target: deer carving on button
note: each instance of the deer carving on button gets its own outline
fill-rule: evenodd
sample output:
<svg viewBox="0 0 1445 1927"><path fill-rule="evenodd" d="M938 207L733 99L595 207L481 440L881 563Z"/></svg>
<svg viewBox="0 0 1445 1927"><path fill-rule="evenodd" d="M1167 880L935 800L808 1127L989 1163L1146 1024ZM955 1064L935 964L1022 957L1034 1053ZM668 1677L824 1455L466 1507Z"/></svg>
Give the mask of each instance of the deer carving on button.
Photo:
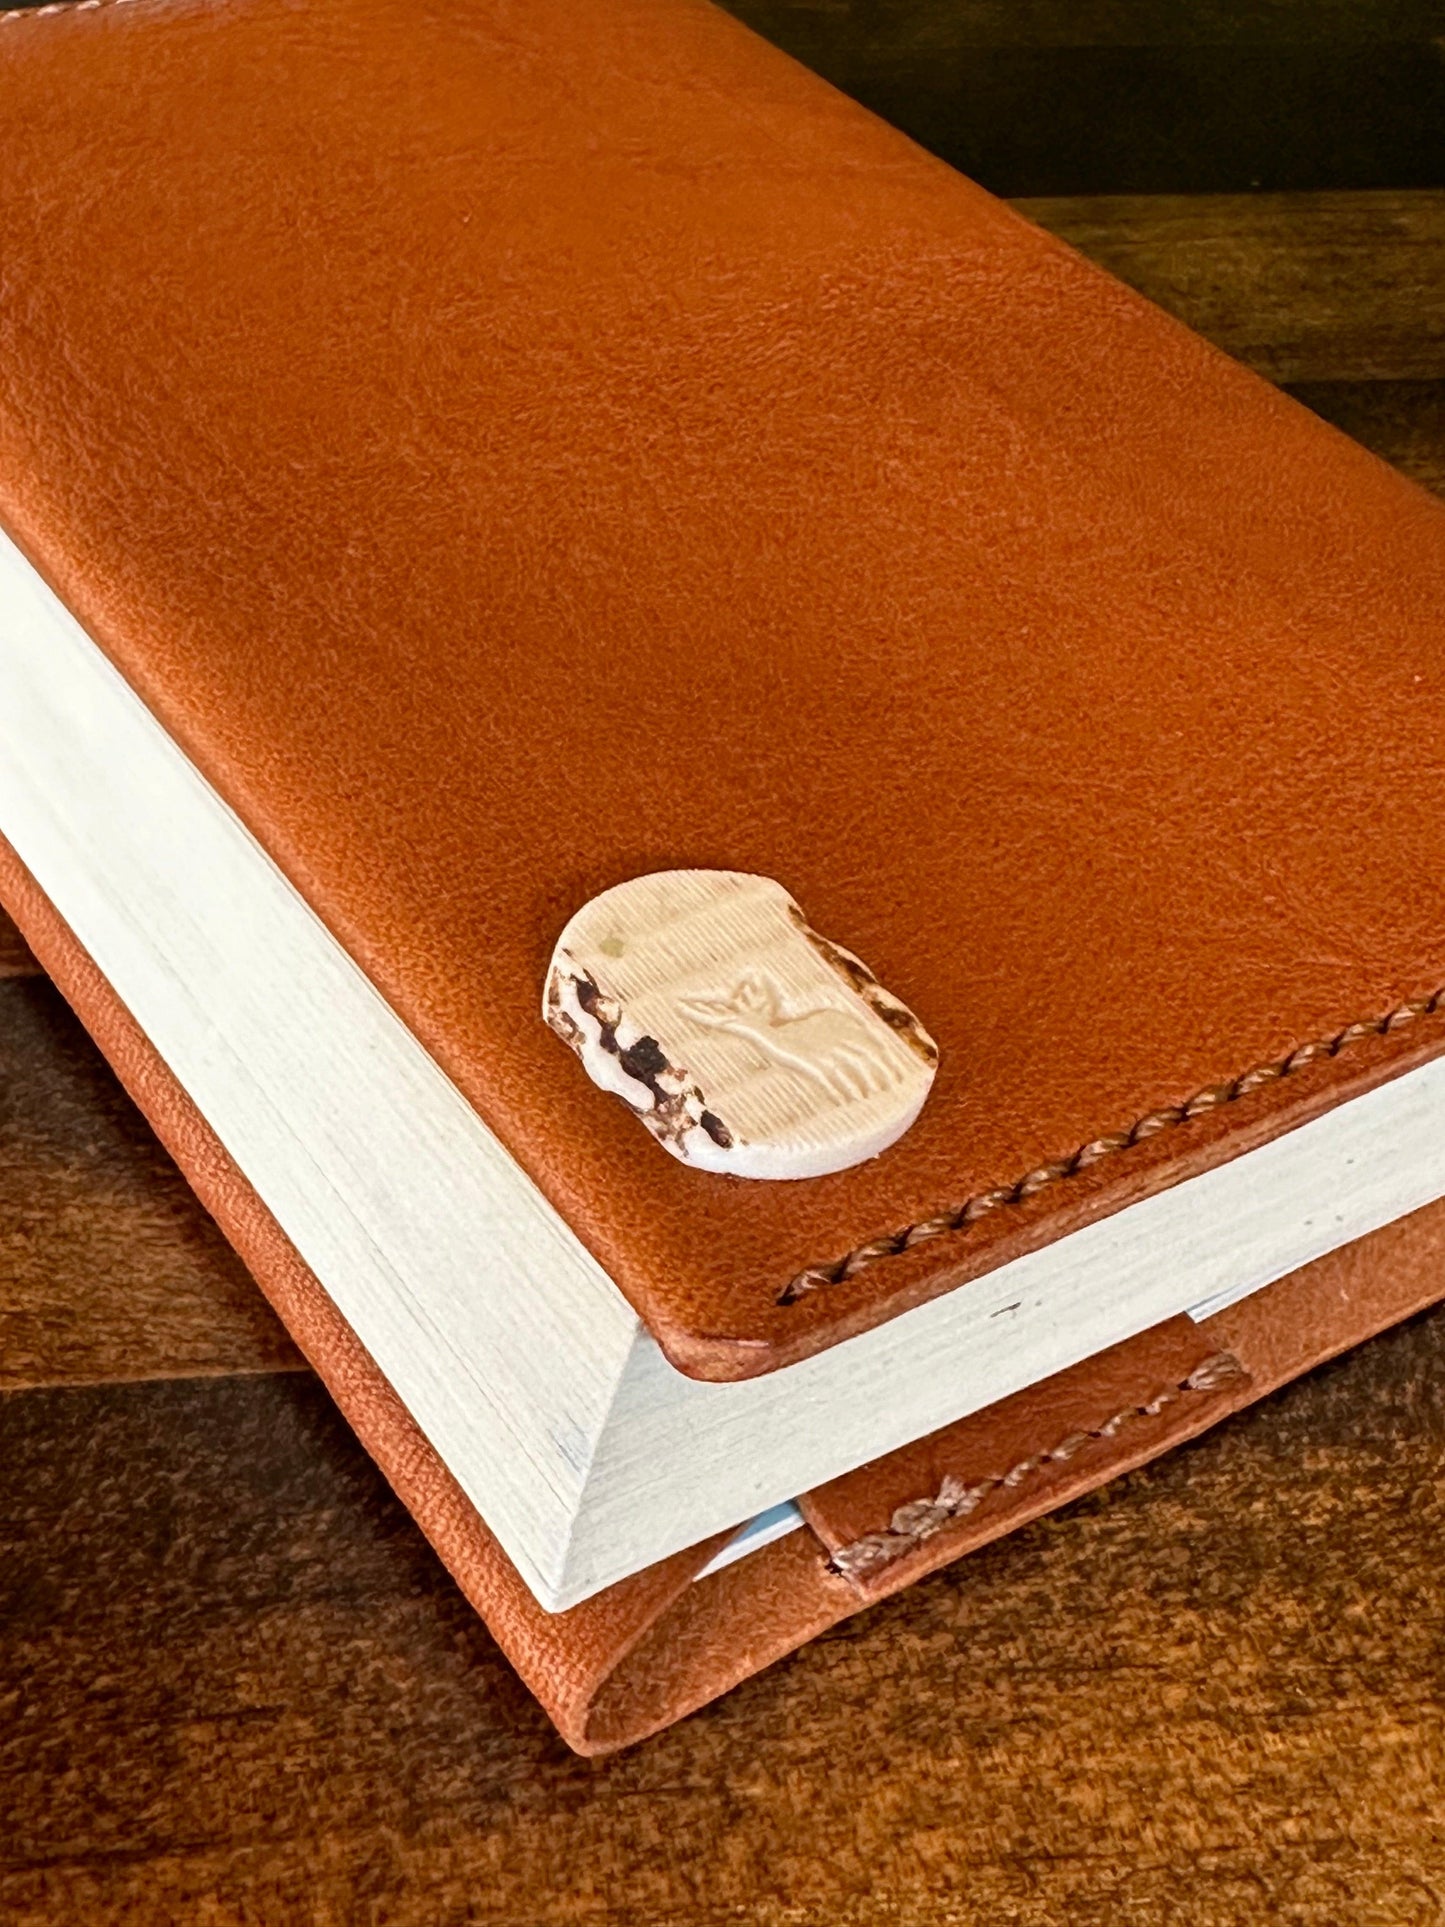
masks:
<svg viewBox="0 0 1445 1927"><path fill-rule="evenodd" d="M883 1091L900 1080L900 1066L886 1057L872 1035L865 1011L824 1004L798 1010L787 1008L777 983L755 968L744 973L726 996L698 995L678 999L679 1012L705 1027L721 1030L751 1046L765 1065L773 1063L809 1080L839 1103Z"/></svg>
<svg viewBox="0 0 1445 1927"><path fill-rule="evenodd" d="M594 1082L619 1097L668 1152L701 1170L747 1178L805 1178L836 1171L880 1154L912 1125L933 1083L939 1049L914 1014L851 953L817 933L784 887L769 878L734 872L669 871L633 879L592 898L570 919L554 950L544 992L543 1018L575 1052Z"/></svg>

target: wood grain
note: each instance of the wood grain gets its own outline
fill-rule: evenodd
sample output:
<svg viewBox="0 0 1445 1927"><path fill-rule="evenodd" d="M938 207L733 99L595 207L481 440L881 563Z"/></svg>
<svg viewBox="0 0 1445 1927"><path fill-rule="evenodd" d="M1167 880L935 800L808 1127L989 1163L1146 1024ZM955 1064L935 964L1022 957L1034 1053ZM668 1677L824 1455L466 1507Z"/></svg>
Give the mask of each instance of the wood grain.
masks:
<svg viewBox="0 0 1445 1927"><path fill-rule="evenodd" d="M1309 383L1292 388L1295 397L1424 486L1445 496L1445 381L1386 383Z"/></svg>
<svg viewBox="0 0 1445 1927"><path fill-rule="evenodd" d="M1277 383L1436 380L1445 375L1445 191L1425 192L1223 196L1122 196L1022 201L1019 209Z"/></svg>
<svg viewBox="0 0 1445 1927"><path fill-rule="evenodd" d="M1085 0L1077 9L1060 0L799 0L728 0L733 13L925 146L999 195L1230 193L1438 186L1445 157L1445 69L1438 43L1445 21L1439 6L1337 5L1158 4L1158 0Z"/></svg>
<svg viewBox="0 0 1445 1927"><path fill-rule="evenodd" d="M1441 1548L1445 1426L1445 1314L1389 1334L1190 1447L871 1611L652 1743L600 1765L568 1756L316 1389L305 1377L16 1393L0 1403L0 1788L0 1916L12 1927L58 1922L594 1923L750 1922L762 1927L872 1927L881 1922L1237 1927L1437 1924L1445 1875Z"/></svg>
<svg viewBox="0 0 1445 1927"><path fill-rule="evenodd" d="M299 1356L249 1278L49 981L34 977L0 982L0 1389L36 1384L297 1368Z"/></svg>
<svg viewBox="0 0 1445 1927"><path fill-rule="evenodd" d="M0 981L39 974L39 967L20 934L8 917L0 909Z"/></svg>
<svg viewBox="0 0 1445 1927"><path fill-rule="evenodd" d="M1185 47L1238 44L1249 47L1428 42L1445 30L1443 0L1190 0L1190 4L1161 5L1159 0L725 0L726 9L814 66L831 55L884 71L896 59L963 48L1026 47Z"/></svg>

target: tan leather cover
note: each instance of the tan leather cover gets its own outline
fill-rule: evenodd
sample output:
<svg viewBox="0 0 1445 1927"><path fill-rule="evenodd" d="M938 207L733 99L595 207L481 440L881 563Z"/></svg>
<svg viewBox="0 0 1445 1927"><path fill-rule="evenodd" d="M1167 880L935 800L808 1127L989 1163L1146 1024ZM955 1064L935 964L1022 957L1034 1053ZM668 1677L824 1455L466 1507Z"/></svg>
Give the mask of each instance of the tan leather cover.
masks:
<svg viewBox="0 0 1445 1927"><path fill-rule="evenodd" d="M700 0L81 0L0 25L0 520L607 1268L683 1370L718 1378L775 1368L1298 1123L1445 1045L1445 768L1440 735L1445 513L1424 493ZM536 1019L550 943L580 901L632 874L685 864L767 872L915 1010L943 1047L939 1082L916 1128L873 1164L804 1184L742 1185L669 1160Z"/></svg>
<svg viewBox="0 0 1445 1927"><path fill-rule="evenodd" d="M1 26L0 520L607 1267L684 1370L729 1377L783 1364L1280 1131L1442 1048L1445 781L1438 717L1445 521L1428 497L697 0L133 0L85 0ZM662 1726L857 1607L1193 1433L1264 1389L1435 1297L1445 1206L1418 1214L1199 1327L1177 1320L807 1497L808 1528L698 1584L699 1546L556 1618L541 1612L263 1205L15 858L2 852L0 894L439 1552L574 1747L601 1753ZM677 1166L589 1083L535 1017L550 942L579 901L628 875L690 863L771 873L914 1008L943 1045L941 1078L917 1128L875 1164L805 1185L742 1186Z"/></svg>
<svg viewBox="0 0 1445 1927"><path fill-rule="evenodd" d="M1299 1372L1445 1295L1445 1201L1307 1267L1199 1327L1179 1318L805 1497L806 1527L697 1583L693 1578L720 1540L677 1555L559 1616L542 1611L328 1298L7 844L0 840L0 898L283 1318L359 1437L570 1745L584 1753L606 1753L640 1739L695 1709L846 1615L1183 1440Z"/></svg>

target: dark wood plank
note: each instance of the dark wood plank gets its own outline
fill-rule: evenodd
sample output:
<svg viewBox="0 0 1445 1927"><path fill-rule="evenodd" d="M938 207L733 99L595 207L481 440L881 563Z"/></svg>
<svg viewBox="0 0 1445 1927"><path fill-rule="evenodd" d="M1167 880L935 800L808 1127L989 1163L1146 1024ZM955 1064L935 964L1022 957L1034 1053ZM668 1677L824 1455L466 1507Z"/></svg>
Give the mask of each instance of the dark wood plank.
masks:
<svg viewBox="0 0 1445 1927"><path fill-rule="evenodd" d="M1072 32L1064 6L960 8L942 0L903 5L804 6L777 0L731 0L734 12L846 92L995 193L1012 196L1117 193L1213 193L1421 187L1445 185L1445 66L1434 38L1388 40L1363 25L1364 8L1317 9L1318 29L1303 28L1305 8L1269 9L1274 30L1255 39L1244 7L1091 6ZM1399 23L1442 30L1438 10L1421 9Z"/></svg>
<svg viewBox="0 0 1445 1927"><path fill-rule="evenodd" d="M40 975L40 968L17 929L0 909L0 981L18 977Z"/></svg>
<svg viewBox="0 0 1445 1927"><path fill-rule="evenodd" d="M1445 192L1229 196L1113 196L1022 201L1022 211L1269 378L1288 383L1436 380L1445 375Z"/></svg>
<svg viewBox="0 0 1445 1927"><path fill-rule="evenodd" d="M17 1393L0 1402L0 1788L0 1914L10 1927L119 1922L527 1923L749 1922L761 1927L995 1926L1178 1927L1435 1923L1445 1876L1445 1726L1441 1706L1445 1314L1388 1335L1190 1447L873 1610L671 1732L614 1761L587 1765L566 1754L309 1379L293 1377Z"/></svg>
<svg viewBox="0 0 1445 1927"><path fill-rule="evenodd" d="M1330 43L1428 42L1445 31L1445 0L1188 0L1188 4L1161 5L1159 0L721 0L728 10L809 64L832 57L885 71L898 58L970 48L1017 47L1180 47L1231 44L1252 48Z"/></svg>
<svg viewBox="0 0 1445 1927"><path fill-rule="evenodd" d="M1291 389L1297 399L1426 487L1445 496L1445 381L1392 383L1372 382L1308 383Z"/></svg>
<svg viewBox="0 0 1445 1927"><path fill-rule="evenodd" d="M35 977L0 983L0 1390L20 1385L299 1367L299 1356L243 1269L48 980Z"/></svg>

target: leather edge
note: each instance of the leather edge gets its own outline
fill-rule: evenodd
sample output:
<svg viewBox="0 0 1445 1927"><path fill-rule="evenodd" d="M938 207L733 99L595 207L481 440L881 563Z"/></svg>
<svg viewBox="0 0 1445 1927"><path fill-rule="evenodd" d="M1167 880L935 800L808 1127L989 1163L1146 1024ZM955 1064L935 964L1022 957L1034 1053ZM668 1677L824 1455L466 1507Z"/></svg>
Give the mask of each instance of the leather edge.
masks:
<svg viewBox="0 0 1445 1927"><path fill-rule="evenodd" d="M1153 1458L1313 1366L1445 1296L1445 1202L1431 1205L1290 1275L1197 1328L1205 1359L1226 1355L1238 1365L1194 1399L1162 1398L1154 1363L1141 1363L1134 1379L1139 1424L1097 1437L1064 1480L1041 1483L1016 1503L947 1520L877 1572L850 1579L812 1525L695 1584L694 1576L726 1534L674 1556L561 1615L544 1613L361 1344L96 967L5 840L0 837L0 900L288 1328L365 1448L569 1746L583 1755L604 1755L636 1743L689 1714L832 1625L972 1550ZM999 1413L992 1408L960 1423L985 1440ZM1148 1332L1134 1342L1145 1360Z"/></svg>

